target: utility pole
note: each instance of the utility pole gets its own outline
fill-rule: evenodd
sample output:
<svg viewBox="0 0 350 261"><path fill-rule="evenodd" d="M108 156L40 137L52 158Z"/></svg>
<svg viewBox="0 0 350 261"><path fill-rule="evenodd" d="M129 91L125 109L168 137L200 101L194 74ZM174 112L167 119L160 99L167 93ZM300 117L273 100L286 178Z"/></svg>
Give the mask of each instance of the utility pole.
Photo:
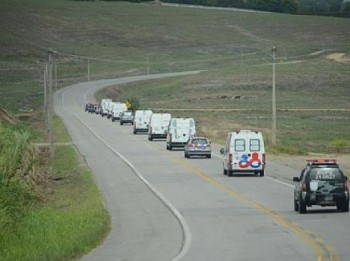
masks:
<svg viewBox="0 0 350 261"><path fill-rule="evenodd" d="M58 85L57 70L57 63L55 63L54 66L55 80L55 91L57 91Z"/></svg>
<svg viewBox="0 0 350 261"><path fill-rule="evenodd" d="M54 52L50 49L48 52L48 59L49 67L48 74L49 84L48 99L49 106L48 120L49 130L50 150L50 159L53 159L55 155L54 139L53 128L53 92L52 88L53 68L52 55Z"/></svg>
<svg viewBox="0 0 350 261"><path fill-rule="evenodd" d="M48 65L49 64L45 63L44 72L44 111L45 125L48 130L48 110L47 93L47 86L48 70Z"/></svg>
<svg viewBox="0 0 350 261"><path fill-rule="evenodd" d="M149 57L147 57L147 75L149 75L150 68L149 67Z"/></svg>
<svg viewBox="0 0 350 261"><path fill-rule="evenodd" d="M88 71L88 83L90 80L90 61L88 58L88 63L87 67Z"/></svg>
<svg viewBox="0 0 350 261"><path fill-rule="evenodd" d="M277 47L273 46L272 51L273 64L272 69L272 144L275 145L276 145L276 89L275 76L275 72L276 48Z"/></svg>

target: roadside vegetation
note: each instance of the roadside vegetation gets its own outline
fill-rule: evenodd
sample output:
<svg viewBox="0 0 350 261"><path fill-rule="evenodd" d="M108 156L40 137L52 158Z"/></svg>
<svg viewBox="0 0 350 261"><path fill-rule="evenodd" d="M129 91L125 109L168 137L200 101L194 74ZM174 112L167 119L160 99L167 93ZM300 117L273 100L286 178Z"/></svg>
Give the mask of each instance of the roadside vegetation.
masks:
<svg viewBox="0 0 350 261"><path fill-rule="evenodd" d="M1 260L69 260L85 253L100 243L109 230L109 216L104 206L102 197L96 186L92 175L78 157L75 148L71 145L56 146L55 160L50 160L48 146L39 142L33 145L31 141L42 141L42 135L28 125L0 123L0 146L1 150L0 159L0 254ZM56 117L55 125L60 132L59 139L63 142L69 142L69 138L61 122Z"/></svg>
<svg viewBox="0 0 350 261"><path fill-rule="evenodd" d="M343 16L350 17L350 5L347 1L339 0L237 0L233 1L221 0L164 0L164 2L184 4L200 5L207 6L228 7L241 8L253 10L258 10L263 11L284 13L299 14L318 15L339 16Z"/></svg>

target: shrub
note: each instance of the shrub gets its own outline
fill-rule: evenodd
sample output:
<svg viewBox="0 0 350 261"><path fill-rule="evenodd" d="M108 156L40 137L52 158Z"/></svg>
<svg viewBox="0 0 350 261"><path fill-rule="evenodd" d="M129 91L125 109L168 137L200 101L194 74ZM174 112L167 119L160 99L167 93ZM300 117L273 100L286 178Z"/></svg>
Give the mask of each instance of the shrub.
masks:
<svg viewBox="0 0 350 261"><path fill-rule="evenodd" d="M331 146L334 150L335 148L336 153L346 152L348 151L350 146L350 142L348 140L340 139L335 139L337 140L333 140L330 144L330 148Z"/></svg>

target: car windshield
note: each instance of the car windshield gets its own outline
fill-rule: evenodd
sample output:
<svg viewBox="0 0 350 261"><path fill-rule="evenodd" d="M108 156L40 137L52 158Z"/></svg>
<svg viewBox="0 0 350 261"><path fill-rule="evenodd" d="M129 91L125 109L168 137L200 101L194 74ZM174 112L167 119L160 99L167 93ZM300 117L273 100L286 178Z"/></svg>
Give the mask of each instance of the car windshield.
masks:
<svg viewBox="0 0 350 261"><path fill-rule="evenodd" d="M132 115L132 112L124 112L124 115L128 116Z"/></svg>
<svg viewBox="0 0 350 261"><path fill-rule="evenodd" d="M207 144L207 142L208 144L207 139L193 139L192 142L194 144Z"/></svg>
<svg viewBox="0 0 350 261"><path fill-rule="evenodd" d="M342 175L341 171L337 168L312 168L309 173L309 180L342 180Z"/></svg>

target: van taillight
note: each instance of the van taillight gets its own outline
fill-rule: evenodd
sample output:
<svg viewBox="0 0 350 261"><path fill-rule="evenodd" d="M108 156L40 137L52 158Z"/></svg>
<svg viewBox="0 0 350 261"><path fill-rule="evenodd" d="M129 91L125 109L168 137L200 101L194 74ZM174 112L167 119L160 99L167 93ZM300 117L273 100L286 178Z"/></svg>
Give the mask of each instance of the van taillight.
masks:
<svg viewBox="0 0 350 261"><path fill-rule="evenodd" d="M265 164L265 161L266 157L264 152L262 155L262 163Z"/></svg>
<svg viewBox="0 0 350 261"><path fill-rule="evenodd" d="M233 162L232 158L232 154L229 154L229 159L228 160L230 164Z"/></svg>

